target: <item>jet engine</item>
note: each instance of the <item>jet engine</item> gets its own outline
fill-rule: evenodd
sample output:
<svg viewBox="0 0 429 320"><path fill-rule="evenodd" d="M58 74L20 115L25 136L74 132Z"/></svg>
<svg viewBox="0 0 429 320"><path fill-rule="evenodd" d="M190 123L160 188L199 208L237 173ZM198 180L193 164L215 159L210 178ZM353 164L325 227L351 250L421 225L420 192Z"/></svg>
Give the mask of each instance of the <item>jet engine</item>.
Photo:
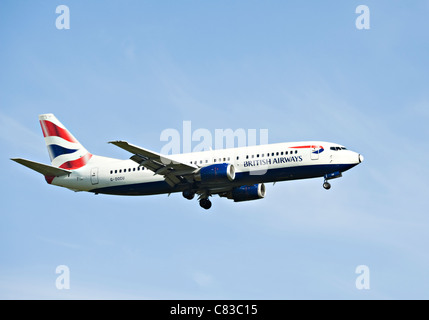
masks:
<svg viewBox="0 0 429 320"><path fill-rule="evenodd" d="M265 197L265 185L262 183L249 186L246 185L244 186L234 188L229 192L225 195L229 199L233 199L235 203L236 202L255 200L260 199Z"/></svg>
<svg viewBox="0 0 429 320"><path fill-rule="evenodd" d="M233 165L226 163L220 164L215 164L204 167L200 169L194 178L196 181L200 181L204 183L215 183L230 182L235 179L235 169Z"/></svg>

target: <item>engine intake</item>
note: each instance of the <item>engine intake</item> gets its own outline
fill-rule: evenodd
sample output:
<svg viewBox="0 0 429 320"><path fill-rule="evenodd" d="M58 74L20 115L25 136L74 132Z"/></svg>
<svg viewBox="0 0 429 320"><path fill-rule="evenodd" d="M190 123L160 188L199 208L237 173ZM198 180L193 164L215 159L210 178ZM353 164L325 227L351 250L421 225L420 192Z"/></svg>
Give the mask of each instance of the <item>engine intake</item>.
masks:
<svg viewBox="0 0 429 320"><path fill-rule="evenodd" d="M216 164L207 166L200 169L198 173L194 177L196 181L199 181L207 183L214 183L229 182L235 180L235 169L233 165L226 163Z"/></svg>
<svg viewBox="0 0 429 320"><path fill-rule="evenodd" d="M265 197L265 185L262 183L258 184L256 184L251 186L247 186L247 185L239 187L233 188L232 191L227 194L228 199L233 199L235 203L236 202L255 200L260 199Z"/></svg>

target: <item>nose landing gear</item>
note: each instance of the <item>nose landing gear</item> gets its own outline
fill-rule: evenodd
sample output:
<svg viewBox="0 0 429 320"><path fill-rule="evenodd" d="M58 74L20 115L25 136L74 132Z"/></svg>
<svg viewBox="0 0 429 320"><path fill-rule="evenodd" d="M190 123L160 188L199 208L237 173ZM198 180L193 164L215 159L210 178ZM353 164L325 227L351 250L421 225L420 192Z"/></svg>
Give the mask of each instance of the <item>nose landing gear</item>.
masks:
<svg viewBox="0 0 429 320"><path fill-rule="evenodd" d="M342 173L338 171L336 172L335 172L327 174L324 175L324 179L325 179L323 184L323 188L327 190L329 190L331 188L331 184L327 181L329 180L339 178L342 176Z"/></svg>
<svg viewBox="0 0 429 320"><path fill-rule="evenodd" d="M331 184L325 180L325 182L323 184L323 188L326 188L324 189L329 190L331 188Z"/></svg>

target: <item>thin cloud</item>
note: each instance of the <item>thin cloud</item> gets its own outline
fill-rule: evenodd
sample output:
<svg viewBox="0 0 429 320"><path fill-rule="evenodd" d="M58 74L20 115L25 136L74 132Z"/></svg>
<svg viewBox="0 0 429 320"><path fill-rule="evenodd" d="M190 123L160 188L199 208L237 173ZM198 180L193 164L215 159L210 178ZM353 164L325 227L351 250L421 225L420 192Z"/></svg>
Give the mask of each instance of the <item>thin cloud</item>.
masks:
<svg viewBox="0 0 429 320"><path fill-rule="evenodd" d="M194 282L198 284L199 286L204 288L209 287L211 287L214 283L214 278L210 275L204 272L202 272L198 271L193 274L193 278Z"/></svg>
<svg viewBox="0 0 429 320"><path fill-rule="evenodd" d="M0 140L7 145L11 149L20 149L23 153L28 154L34 154L38 156L47 156L46 150L44 145L43 136L41 132L37 133L33 132L25 126L14 119L1 113L0 114ZM7 155L11 157L15 155Z"/></svg>

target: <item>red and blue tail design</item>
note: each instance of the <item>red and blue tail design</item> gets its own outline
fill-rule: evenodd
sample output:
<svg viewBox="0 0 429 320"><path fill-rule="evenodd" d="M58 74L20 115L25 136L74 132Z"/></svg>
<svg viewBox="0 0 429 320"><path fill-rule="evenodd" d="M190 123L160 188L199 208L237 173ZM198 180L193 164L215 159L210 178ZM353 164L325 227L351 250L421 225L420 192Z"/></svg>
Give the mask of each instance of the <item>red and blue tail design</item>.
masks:
<svg viewBox="0 0 429 320"><path fill-rule="evenodd" d="M53 114L44 114L39 116L40 123L51 160L52 167L53 166L64 169L73 170L78 169L86 165L92 156L62 124Z"/></svg>

